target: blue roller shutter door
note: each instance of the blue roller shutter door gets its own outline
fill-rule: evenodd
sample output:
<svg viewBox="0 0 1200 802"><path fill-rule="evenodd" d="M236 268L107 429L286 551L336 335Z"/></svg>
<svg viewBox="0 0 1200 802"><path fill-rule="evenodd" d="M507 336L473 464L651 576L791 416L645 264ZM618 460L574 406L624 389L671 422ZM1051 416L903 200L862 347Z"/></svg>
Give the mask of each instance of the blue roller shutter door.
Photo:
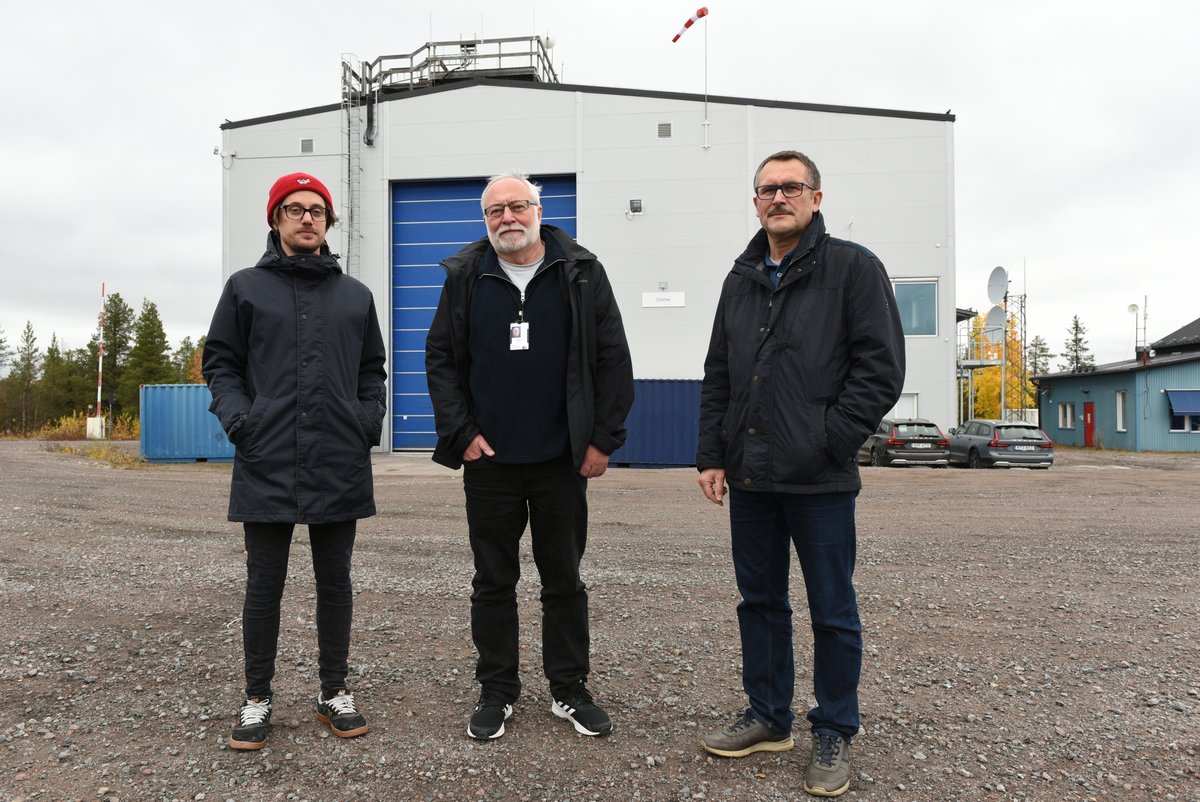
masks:
<svg viewBox="0 0 1200 802"><path fill-rule="evenodd" d="M424 365L424 341L435 311L445 277L439 261L486 234L479 201L485 183L483 179L397 182L392 189L392 293L393 449L433 449L436 439L432 407L428 393ZM533 179L542 187L543 221L557 226L576 237L575 176L552 176Z"/></svg>

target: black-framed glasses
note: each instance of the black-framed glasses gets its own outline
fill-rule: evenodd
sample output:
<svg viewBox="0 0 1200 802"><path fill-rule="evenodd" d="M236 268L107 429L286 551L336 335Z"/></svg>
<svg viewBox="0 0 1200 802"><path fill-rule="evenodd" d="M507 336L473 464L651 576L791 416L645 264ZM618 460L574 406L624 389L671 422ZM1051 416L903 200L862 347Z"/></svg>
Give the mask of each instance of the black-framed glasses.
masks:
<svg viewBox="0 0 1200 802"><path fill-rule="evenodd" d="M302 220L305 213L309 214L314 222L321 222L325 220L328 210L323 206L305 207L298 204L291 204L282 207L285 215L288 219L295 220Z"/></svg>
<svg viewBox="0 0 1200 802"><path fill-rule="evenodd" d="M778 192L782 191L784 198L795 198L800 196L806 188L812 189L815 193L816 189L810 185L798 182L760 185L754 188L757 198L761 200L773 200Z"/></svg>
<svg viewBox="0 0 1200 802"><path fill-rule="evenodd" d="M495 220L502 217L506 208L515 214L521 214L527 211L531 207L537 205L531 200L516 200L505 203L491 205L484 209L484 214L486 218Z"/></svg>

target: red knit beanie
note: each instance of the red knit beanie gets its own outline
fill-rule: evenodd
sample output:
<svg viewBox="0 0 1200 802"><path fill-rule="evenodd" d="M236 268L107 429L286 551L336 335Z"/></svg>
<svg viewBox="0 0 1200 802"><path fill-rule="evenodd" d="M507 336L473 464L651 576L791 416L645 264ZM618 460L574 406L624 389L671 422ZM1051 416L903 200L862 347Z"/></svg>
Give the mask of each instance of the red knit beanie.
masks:
<svg viewBox="0 0 1200 802"><path fill-rule="evenodd" d="M300 191L313 191L322 197L328 209L333 212L333 205L330 193L323 183L316 178L306 173L296 172L281 177L271 186L267 208L267 219L269 225L273 224L273 214L276 207L290 194Z"/></svg>

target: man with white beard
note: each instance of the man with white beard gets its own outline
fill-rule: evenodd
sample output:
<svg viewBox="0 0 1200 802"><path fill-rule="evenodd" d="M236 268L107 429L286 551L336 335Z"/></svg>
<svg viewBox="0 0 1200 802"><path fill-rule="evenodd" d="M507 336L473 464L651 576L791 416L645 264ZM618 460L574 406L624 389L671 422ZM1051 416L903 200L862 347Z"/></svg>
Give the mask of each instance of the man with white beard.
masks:
<svg viewBox="0 0 1200 802"><path fill-rule="evenodd" d="M471 599L471 622L481 694L469 720L468 736L484 740L501 737L520 693L516 584L520 576L519 541L528 522L534 559L541 579L543 666L553 700L550 711L586 736L606 735L613 728L609 715L595 703L586 683L590 669L588 597L578 569L586 546L587 480L604 475L610 454L625 442L625 420L633 401L632 367L621 317L606 274L598 259L557 227L541 224L540 189L522 174L503 174L490 179L480 199L488 235L441 263L447 276L426 342L426 370L438 437L433 460L453 469L463 466L467 519L475 569Z"/></svg>

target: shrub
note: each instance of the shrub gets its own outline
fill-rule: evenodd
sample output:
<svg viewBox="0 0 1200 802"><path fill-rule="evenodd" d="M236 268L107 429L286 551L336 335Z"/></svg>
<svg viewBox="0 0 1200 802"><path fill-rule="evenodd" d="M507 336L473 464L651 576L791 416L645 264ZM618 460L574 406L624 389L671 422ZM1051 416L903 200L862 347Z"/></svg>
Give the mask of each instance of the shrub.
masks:
<svg viewBox="0 0 1200 802"><path fill-rule="evenodd" d="M46 424L31 435L31 439L73 441L87 439L87 415L82 412L76 412ZM140 440L140 419L132 413L121 413L109 424L108 440Z"/></svg>

